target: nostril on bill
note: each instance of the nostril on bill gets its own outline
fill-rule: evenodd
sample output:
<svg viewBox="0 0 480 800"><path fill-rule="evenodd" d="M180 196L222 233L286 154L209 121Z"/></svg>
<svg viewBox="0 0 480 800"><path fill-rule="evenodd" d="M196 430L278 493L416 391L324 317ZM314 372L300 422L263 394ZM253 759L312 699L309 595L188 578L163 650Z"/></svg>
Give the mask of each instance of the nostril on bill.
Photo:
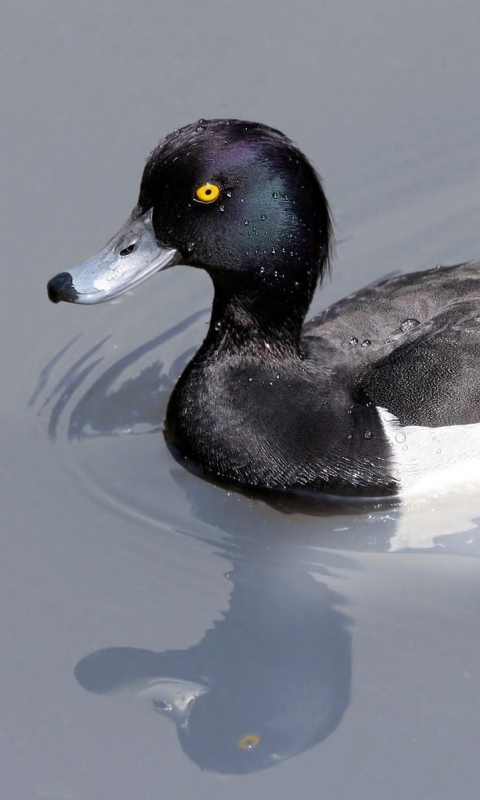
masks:
<svg viewBox="0 0 480 800"><path fill-rule="evenodd" d="M136 244L137 243L133 243L128 246L121 250L120 249L119 255L122 257L128 256L130 254L134 251Z"/></svg>
<svg viewBox="0 0 480 800"><path fill-rule="evenodd" d="M72 274L65 272L58 274L48 282L47 287L48 297L53 303L57 303L61 301L71 302L75 302L78 296L78 294L73 285Z"/></svg>

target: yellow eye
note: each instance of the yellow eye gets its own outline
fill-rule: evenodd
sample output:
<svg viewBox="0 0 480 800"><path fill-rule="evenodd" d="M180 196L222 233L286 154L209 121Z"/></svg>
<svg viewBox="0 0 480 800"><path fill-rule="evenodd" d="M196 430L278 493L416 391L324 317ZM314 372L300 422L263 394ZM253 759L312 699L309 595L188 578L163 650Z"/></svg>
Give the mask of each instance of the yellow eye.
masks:
<svg viewBox="0 0 480 800"><path fill-rule="evenodd" d="M237 741L237 745L240 749L244 750L248 750L252 749L257 746L260 742L260 737L256 734L247 734Z"/></svg>
<svg viewBox="0 0 480 800"><path fill-rule="evenodd" d="M219 198L220 194L220 189L218 185L211 183L207 183L196 189L195 195L198 200L205 203L209 203L213 202Z"/></svg>

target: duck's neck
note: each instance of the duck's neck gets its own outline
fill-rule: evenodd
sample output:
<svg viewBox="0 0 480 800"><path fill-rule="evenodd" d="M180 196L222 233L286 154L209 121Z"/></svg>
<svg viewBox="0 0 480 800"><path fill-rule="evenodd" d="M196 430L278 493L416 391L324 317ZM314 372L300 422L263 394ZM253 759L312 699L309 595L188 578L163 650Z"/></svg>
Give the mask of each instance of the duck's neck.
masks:
<svg viewBox="0 0 480 800"><path fill-rule="evenodd" d="M311 292L297 284L286 285L285 281L271 282L256 279L252 279L251 275L237 274L233 276L229 273L220 275L211 275L215 290L210 324L207 336L198 355L208 357L214 352L219 353L248 355L262 357L268 353L272 356L283 357L300 357L301 353L300 345L302 326L311 300Z"/></svg>

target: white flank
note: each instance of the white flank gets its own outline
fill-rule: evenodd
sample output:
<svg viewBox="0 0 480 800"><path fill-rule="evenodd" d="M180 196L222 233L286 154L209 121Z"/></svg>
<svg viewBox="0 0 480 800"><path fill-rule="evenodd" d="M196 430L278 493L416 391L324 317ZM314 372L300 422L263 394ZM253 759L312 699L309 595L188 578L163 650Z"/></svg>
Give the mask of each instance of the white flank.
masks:
<svg viewBox="0 0 480 800"><path fill-rule="evenodd" d="M384 431L391 448L394 468L394 476L400 484L400 496L404 498L432 494L447 494L454 487L462 487L462 494L480 490L480 423L473 424L432 428L419 426L401 426L396 417L383 408L377 407Z"/></svg>
<svg viewBox="0 0 480 800"><path fill-rule="evenodd" d="M390 549L394 551L409 548L430 548L444 536L476 529L480 515L480 424L431 428L419 426L402 426L394 415L379 406L378 411L387 438L390 444L394 469L394 476L400 484L401 514L395 536L391 538Z"/></svg>

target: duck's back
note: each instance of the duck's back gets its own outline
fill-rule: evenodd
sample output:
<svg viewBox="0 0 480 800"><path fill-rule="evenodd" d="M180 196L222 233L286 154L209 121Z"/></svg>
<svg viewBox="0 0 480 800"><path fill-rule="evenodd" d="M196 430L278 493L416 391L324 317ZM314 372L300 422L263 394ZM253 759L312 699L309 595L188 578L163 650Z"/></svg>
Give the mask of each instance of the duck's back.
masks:
<svg viewBox="0 0 480 800"><path fill-rule="evenodd" d="M398 418L402 425L419 425L431 427L480 423L480 368L478 362L480 347L480 264L461 264L387 279L340 301L309 322L305 328L305 335L311 346L326 339L346 356L354 372L357 391Z"/></svg>

